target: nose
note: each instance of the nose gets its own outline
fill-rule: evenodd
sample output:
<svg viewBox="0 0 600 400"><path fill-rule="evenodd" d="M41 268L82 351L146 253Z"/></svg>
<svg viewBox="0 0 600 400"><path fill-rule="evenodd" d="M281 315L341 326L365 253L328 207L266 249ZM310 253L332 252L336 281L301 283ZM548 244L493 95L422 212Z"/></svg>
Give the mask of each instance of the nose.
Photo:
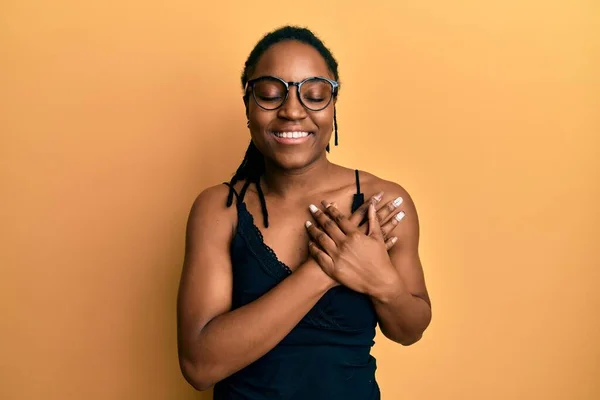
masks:
<svg viewBox="0 0 600 400"><path fill-rule="evenodd" d="M279 108L278 113L278 117L289 120L299 120L305 118L307 114L306 110L300 101L299 94L297 86L292 86L294 87L290 87L288 95L283 105Z"/></svg>

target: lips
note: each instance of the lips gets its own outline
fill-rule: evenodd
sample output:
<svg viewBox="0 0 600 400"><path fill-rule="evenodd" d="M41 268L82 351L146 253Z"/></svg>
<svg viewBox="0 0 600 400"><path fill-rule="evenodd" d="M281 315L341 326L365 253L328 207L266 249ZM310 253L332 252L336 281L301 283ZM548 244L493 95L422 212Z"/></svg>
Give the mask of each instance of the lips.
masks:
<svg viewBox="0 0 600 400"><path fill-rule="evenodd" d="M278 143L285 144L298 144L303 143L309 140L313 136L313 132L303 131L274 131L270 133L272 133L275 139Z"/></svg>

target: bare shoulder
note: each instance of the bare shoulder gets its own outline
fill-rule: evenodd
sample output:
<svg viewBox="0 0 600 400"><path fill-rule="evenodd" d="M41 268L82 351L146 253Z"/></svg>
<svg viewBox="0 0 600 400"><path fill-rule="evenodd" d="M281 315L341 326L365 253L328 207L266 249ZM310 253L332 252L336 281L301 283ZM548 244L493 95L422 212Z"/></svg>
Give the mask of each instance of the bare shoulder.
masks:
<svg viewBox="0 0 600 400"><path fill-rule="evenodd" d="M416 208L412 198L406 189L400 184L392 181L386 180L364 171L360 171L360 180L365 197L368 198L380 192L384 192L383 202L391 201L399 197L401 197L403 201L403 208L408 209L416 215Z"/></svg>
<svg viewBox="0 0 600 400"><path fill-rule="evenodd" d="M221 205L225 209L227 197L230 189L227 185L223 184L219 184L207 188L201 191L196 198L194 202L193 207L202 207L217 208Z"/></svg>
<svg viewBox="0 0 600 400"><path fill-rule="evenodd" d="M188 233L199 225L210 224L214 227L218 227L223 228L235 225L237 217L235 205L235 195L233 198L233 202L231 206L226 205L229 193L229 187L223 184L219 184L205 189L197 196L192 205L189 216L188 223Z"/></svg>

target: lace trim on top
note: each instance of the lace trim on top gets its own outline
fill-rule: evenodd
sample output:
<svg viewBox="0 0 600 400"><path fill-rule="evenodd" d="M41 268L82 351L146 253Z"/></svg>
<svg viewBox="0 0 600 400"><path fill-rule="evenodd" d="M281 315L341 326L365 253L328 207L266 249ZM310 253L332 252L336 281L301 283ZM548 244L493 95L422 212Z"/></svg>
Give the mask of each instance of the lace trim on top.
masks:
<svg viewBox="0 0 600 400"><path fill-rule="evenodd" d="M253 216L247 209L245 203L238 201L238 221L237 234L241 236L247 244L249 249L251 250L269 274L279 281L292 274L292 270L284 263L280 261L273 249L265 243L262 233L256 225ZM247 229L251 230L249 233Z"/></svg>

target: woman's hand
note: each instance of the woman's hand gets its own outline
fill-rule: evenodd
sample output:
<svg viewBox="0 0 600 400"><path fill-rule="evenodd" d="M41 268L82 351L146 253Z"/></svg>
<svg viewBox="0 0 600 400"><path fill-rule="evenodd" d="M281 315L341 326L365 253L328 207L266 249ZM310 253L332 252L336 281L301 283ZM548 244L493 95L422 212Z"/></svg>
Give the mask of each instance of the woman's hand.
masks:
<svg viewBox="0 0 600 400"><path fill-rule="evenodd" d="M310 209L319 226L307 221L306 226L310 237L309 252L326 274L335 281L355 291L373 296L380 288L400 279L396 270L392 264L387 252L396 242L395 236L384 241L381 227L372 201L367 205L368 219L368 230L364 234L357 225L344 215L333 205L329 205L326 209L326 213L311 205Z"/></svg>
<svg viewBox="0 0 600 400"><path fill-rule="evenodd" d="M381 207L376 212L376 217L379 222L383 239L388 246L388 251L398 239L389 235L404 217L405 213L399 209L404 200L400 197L398 197ZM366 234L369 225L365 223L370 204L377 206L383 197L383 191L371 197L370 200L364 203L347 219L355 225L359 227L359 231ZM326 211L331 206L338 208L336 203L328 203L323 200L322 204Z"/></svg>

